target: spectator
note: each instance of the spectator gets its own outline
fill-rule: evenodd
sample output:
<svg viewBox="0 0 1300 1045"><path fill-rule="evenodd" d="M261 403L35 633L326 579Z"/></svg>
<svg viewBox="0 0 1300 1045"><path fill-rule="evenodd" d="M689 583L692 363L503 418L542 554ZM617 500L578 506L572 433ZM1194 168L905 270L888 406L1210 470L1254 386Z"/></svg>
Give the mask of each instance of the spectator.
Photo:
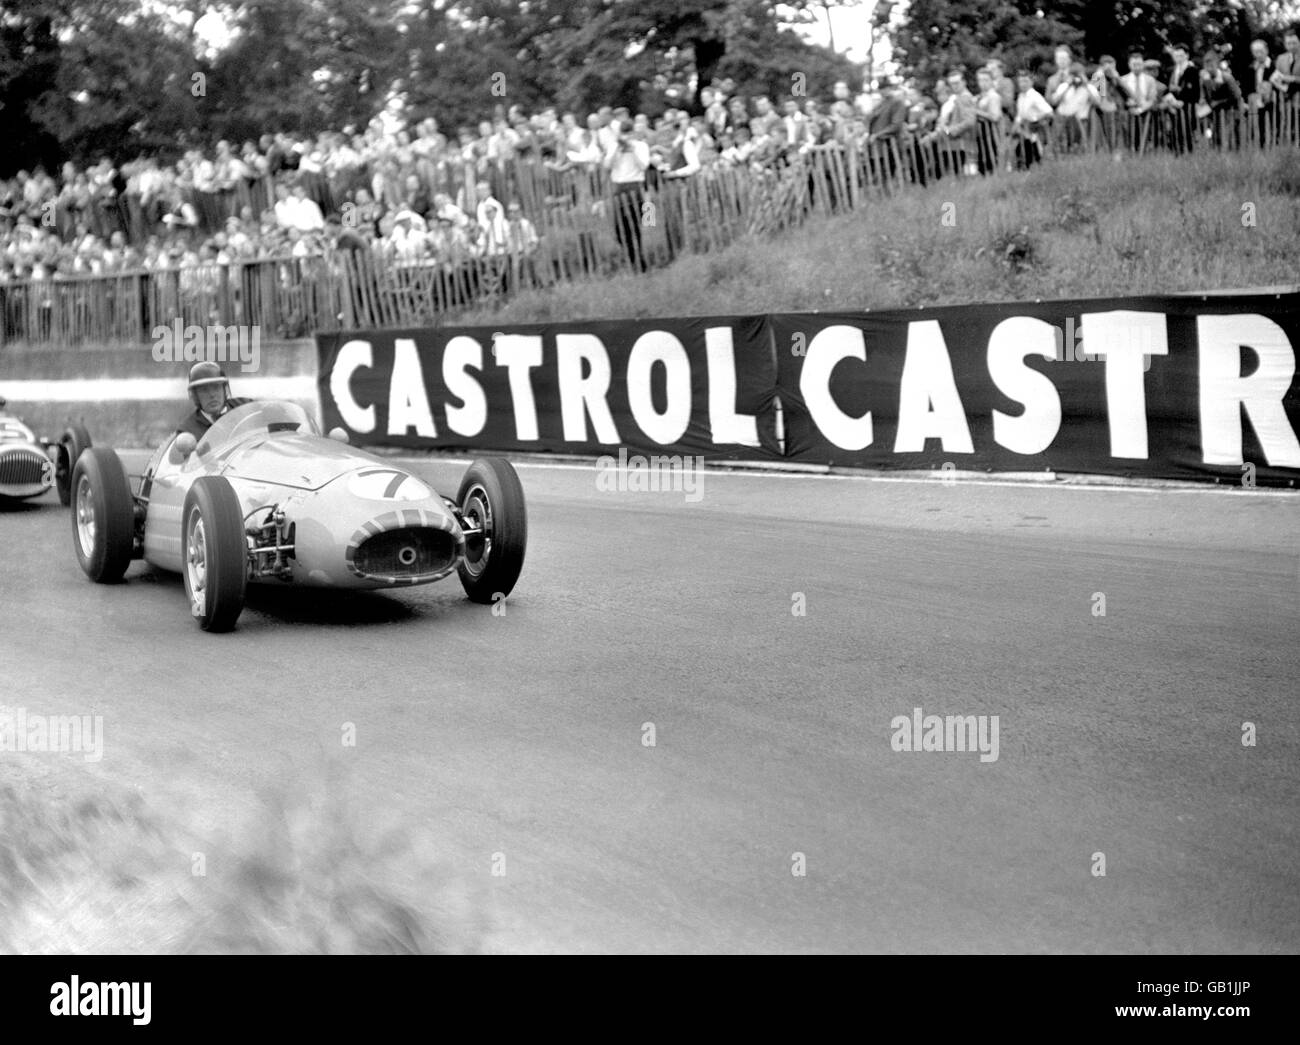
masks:
<svg viewBox="0 0 1300 1045"><path fill-rule="evenodd" d="M977 71L976 126L977 163L980 174L988 174L996 171L999 157L1002 114L1002 101L992 71L987 68Z"/></svg>
<svg viewBox="0 0 1300 1045"><path fill-rule="evenodd" d="M854 119L857 115L853 102L850 88L846 80L835 81L833 88L833 101L830 110L832 119L838 123Z"/></svg>
<svg viewBox="0 0 1300 1045"><path fill-rule="evenodd" d="M1250 45L1251 59L1246 86L1248 108L1254 118L1254 128L1259 144L1264 145L1269 143L1271 136L1269 132L1274 120L1275 105L1273 84L1271 80L1273 63L1269 55L1268 43L1262 39L1254 39Z"/></svg>
<svg viewBox="0 0 1300 1045"><path fill-rule="evenodd" d="M299 229L304 232L316 232L324 229L324 217L318 204L307 197L305 186L300 182L294 186L292 194L294 202L294 219L290 227Z"/></svg>
<svg viewBox="0 0 1300 1045"><path fill-rule="evenodd" d="M1017 75L1018 93L1013 124L1013 133L1016 143L1016 158L1018 167L1026 170L1042 160L1043 128L1049 124L1054 114L1050 104L1034 86L1032 74L1027 70L1020 70Z"/></svg>
<svg viewBox="0 0 1300 1045"><path fill-rule="evenodd" d="M1053 73L1048 77L1045 88L1045 96L1049 101L1061 85L1069 81L1071 74L1071 68L1074 64L1071 47L1061 45L1054 50L1054 59L1055 67Z"/></svg>
<svg viewBox="0 0 1300 1045"><path fill-rule="evenodd" d="M1119 112L1126 99L1115 57L1108 55L1102 55L1097 69L1092 76L1090 82L1097 95L1096 109L1098 126L1103 143L1116 159L1120 159Z"/></svg>
<svg viewBox="0 0 1300 1045"><path fill-rule="evenodd" d="M432 208L432 203L427 190L417 173L408 174L405 180L405 203L406 207L422 218L426 217Z"/></svg>
<svg viewBox="0 0 1300 1045"><path fill-rule="evenodd" d="M1191 150L1194 144L1195 110L1201 91L1199 73L1190 63L1188 48L1182 44L1176 44L1169 49L1173 60L1166 96L1162 99L1162 106L1168 114L1168 125L1174 150L1179 153Z"/></svg>
<svg viewBox="0 0 1300 1045"><path fill-rule="evenodd" d="M1237 125L1233 123L1230 130L1229 120L1243 105L1242 93L1236 80L1218 52L1211 51L1203 55L1200 76L1201 95L1197 107L1198 122L1204 127L1206 136L1215 146L1221 148L1228 144L1238 148L1240 143L1235 134Z"/></svg>
<svg viewBox="0 0 1300 1045"><path fill-rule="evenodd" d="M1284 52L1275 59L1275 71L1271 79L1271 83L1281 96L1281 100L1293 101L1300 96L1300 33L1295 28L1286 32L1284 36Z"/></svg>
<svg viewBox="0 0 1300 1045"><path fill-rule="evenodd" d="M684 112L676 115L674 125L675 132L663 175L666 179L679 179L691 177L699 172L701 168L698 134L690 124L687 116Z"/></svg>
<svg viewBox="0 0 1300 1045"><path fill-rule="evenodd" d="M615 224L616 236L629 262L637 271L644 272L647 268L641 237L646 172L650 165L649 147L643 142L634 140L615 123L616 138L613 146L607 151L604 160L614 190Z"/></svg>
<svg viewBox="0 0 1300 1045"><path fill-rule="evenodd" d="M770 135L775 127L781 123L781 117L774 109L770 100L765 96L760 96L755 101L756 118L761 126L763 133Z"/></svg>
<svg viewBox="0 0 1300 1045"><path fill-rule="evenodd" d="M1128 140L1129 148L1139 153L1145 151L1152 134L1152 114L1159 102L1161 86L1147 69L1144 57L1140 52L1135 52L1129 56L1129 72L1119 79L1125 94L1128 117Z"/></svg>
<svg viewBox="0 0 1300 1045"><path fill-rule="evenodd" d="M479 182L475 188L479 199L476 210L476 216L486 253L494 255L504 254L507 243L507 230L504 206L491 194L488 182Z"/></svg>
<svg viewBox="0 0 1300 1045"><path fill-rule="evenodd" d="M1016 91L1015 83L1006 75L1003 60L995 57L988 61L987 66L1000 99L1001 105L1001 110L1005 117L1009 118L1015 107Z"/></svg>
<svg viewBox="0 0 1300 1045"><path fill-rule="evenodd" d="M948 73L947 82L950 96L945 108L941 108L936 131L951 169L957 173L976 173L977 167L974 160L968 159L973 151L973 143L977 120L976 101L969 91L963 74L956 69Z"/></svg>
<svg viewBox="0 0 1300 1045"><path fill-rule="evenodd" d="M1087 138L1093 106L1101 104L1101 97L1096 88L1085 76L1084 65L1075 62L1071 67L1067 78L1059 83L1055 90L1047 99L1056 111L1057 139L1066 151L1076 150L1088 145Z"/></svg>

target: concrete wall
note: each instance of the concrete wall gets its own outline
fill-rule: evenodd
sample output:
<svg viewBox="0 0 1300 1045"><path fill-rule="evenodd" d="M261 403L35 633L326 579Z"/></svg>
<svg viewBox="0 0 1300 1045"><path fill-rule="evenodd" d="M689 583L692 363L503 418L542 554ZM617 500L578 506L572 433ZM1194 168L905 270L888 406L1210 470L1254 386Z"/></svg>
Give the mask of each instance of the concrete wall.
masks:
<svg viewBox="0 0 1300 1045"><path fill-rule="evenodd" d="M41 435L57 437L71 420L85 424L95 444L126 447L153 447L172 431L180 417L190 409L185 384L191 362L156 361L149 345L80 347L73 349L0 344L0 395L8 400L8 409L20 415ZM318 416L316 389L317 358L313 339L263 342L256 371L244 374L238 362L224 364L235 396L282 398L296 401Z"/></svg>

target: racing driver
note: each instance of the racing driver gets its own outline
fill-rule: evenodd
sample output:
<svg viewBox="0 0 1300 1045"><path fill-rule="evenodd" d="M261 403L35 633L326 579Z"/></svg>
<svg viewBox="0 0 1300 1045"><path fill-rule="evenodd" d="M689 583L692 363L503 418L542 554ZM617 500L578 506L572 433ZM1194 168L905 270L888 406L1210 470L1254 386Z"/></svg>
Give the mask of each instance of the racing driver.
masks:
<svg viewBox="0 0 1300 1045"><path fill-rule="evenodd" d="M198 362L190 369L188 384L189 397L196 409L184 417L178 426L177 432L189 432L197 439L201 439L217 418L228 411L252 401L248 399L231 397L229 382L221 367L216 362Z"/></svg>

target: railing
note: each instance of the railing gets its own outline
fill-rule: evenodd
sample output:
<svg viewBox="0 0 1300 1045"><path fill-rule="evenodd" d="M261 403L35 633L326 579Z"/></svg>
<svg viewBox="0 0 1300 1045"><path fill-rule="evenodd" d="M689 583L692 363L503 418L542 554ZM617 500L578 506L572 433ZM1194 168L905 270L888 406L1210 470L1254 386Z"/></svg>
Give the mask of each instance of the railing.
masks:
<svg viewBox="0 0 1300 1045"><path fill-rule="evenodd" d="M1086 122L1056 119L1014 134L1007 124L983 121L961 141L928 134L866 146L823 144L771 168L713 165L684 180L654 179L644 190L618 191L602 170L559 172L520 162L502 170L504 196L519 199L535 228L539 242L527 249L444 249L427 258L401 259L380 251L334 250L325 255L92 276L84 275L0 284L0 339L53 344L148 341L154 328L173 324L259 326L266 337L299 337L318 331L424 325L481 303L503 300L521 289L540 288L661 266L680 255L714 252L747 235L764 236L801 222L812 214L828 215L856 209L864 202L940 178L998 174L1013 168L1087 153L1292 148L1300 143L1299 102L1261 112L1095 114Z"/></svg>

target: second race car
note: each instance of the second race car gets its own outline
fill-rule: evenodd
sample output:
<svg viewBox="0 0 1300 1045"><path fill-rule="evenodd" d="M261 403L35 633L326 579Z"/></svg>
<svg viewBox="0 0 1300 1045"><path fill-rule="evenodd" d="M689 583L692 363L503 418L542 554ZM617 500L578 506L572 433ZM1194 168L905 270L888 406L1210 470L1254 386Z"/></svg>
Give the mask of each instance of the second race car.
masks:
<svg viewBox="0 0 1300 1045"><path fill-rule="evenodd" d="M76 424L69 426L57 443L38 437L22 419L6 410L6 399L0 396L0 506L39 497L56 485L62 505L70 503L70 476L72 468L83 449L91 445L90 437L83 426Z"/></svg>

